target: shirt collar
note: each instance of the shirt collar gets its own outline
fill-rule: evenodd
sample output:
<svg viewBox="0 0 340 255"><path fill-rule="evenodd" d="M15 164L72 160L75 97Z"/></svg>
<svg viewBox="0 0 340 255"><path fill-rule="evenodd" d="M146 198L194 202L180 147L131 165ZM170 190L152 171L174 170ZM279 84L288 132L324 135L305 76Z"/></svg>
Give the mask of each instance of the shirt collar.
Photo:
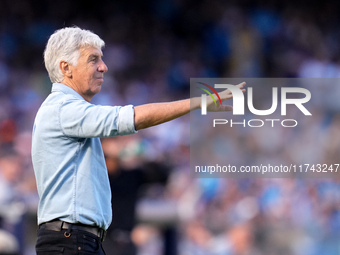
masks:
<svg viewBox="0 0 340 255"><path fill-rule="evenodd" d="M70 94L74 96L79 99L85 100L84 98L73 89L70 87L64 84L60 83L53 83L52 86L52 92L62 92L66 94Z"/></svg>

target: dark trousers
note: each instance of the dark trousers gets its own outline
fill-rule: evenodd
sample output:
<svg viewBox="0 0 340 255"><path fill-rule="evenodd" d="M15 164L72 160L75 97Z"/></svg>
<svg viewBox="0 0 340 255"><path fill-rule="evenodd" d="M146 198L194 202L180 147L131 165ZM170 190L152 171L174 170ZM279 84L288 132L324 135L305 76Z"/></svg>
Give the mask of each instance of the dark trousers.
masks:
<svg viewBox="0 0 340 255"><path fill-rule="evenodd" d="M100 238L93 234L85 231L74 229L70 229L58 231L49 230L42 227L38 230L38 237L36 245L36 249L37 255L47 255L68 254L73 255L77 254L82 255L90 254L101 255L105 255Z"/></svg>

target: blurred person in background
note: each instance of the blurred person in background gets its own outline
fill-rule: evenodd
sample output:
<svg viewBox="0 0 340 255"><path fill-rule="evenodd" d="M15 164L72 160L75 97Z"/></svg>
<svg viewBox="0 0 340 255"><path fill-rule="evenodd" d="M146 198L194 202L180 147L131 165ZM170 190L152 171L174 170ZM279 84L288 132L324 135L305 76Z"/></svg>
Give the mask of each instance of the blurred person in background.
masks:
<svg viewBox="0 0 340 255"><path fill-rule="evenodd" d="M39 109L34 122L32 144L32 160L35 173L40 200L38 208L38 221L39 227L36 248L37 254L49 254L53 251L65 252L63 254L72 254L76 252L90 252L94 254L104 254L102 243L112 218L110 188L104 156L99 137L106 137L133 134L138 130L164 123L200 108L200 98L188 99L166 103L149 104L137 106L104 106L94 105L90 103L93 96L100 92L104 74L108 70L103 60L102 48L105 42L92 32L75 27L68 27L56 31L49 39L45 49L44 56L45 65L52 83L52 93L48 96ZM227 111L233 109L229 106L217 105L209 98L207 104L208 111ZM221 100L232 98L230 91L226 90L219 93ZM246 84L242 83L237 86L241 89Z"/></svg>
<svg viewBox="0 0 340 255"><path fill-rule="evenodd" d="M110 181L112 201L114 216L111 224L107 231L106 240L103 245L107 255L132 255L137 254L137 250L132 238L132 232L136 224L136 206L141 196L143 186L155 184L165 184L169 170L165 165L155 162L148 162L139 156L135 147L138 146L133 139L121 139L131 137L122 137L120 138L106 138L102 140L102 145Z"/></svg>
<svg viewBox="0 0 340 255"><path fill-rule="evenodd" d="M15 237L11 234L6 231L0 229L0 255L18 255L20 254L19 249L19 245Z"/></svg>
<svg viewBox="0 0 340 255"><path fill-rule="evenodd" d="M21 174L22 168L20 158L16 154L8 153L9 154L0 158L0 228L9 233L7 235L12 235L21 251L23 250L24 242L24 234L23 230L24 226L24 217L26 210L24 203L24 197L22 189L21 191L22 180L18 178Z"/></svg>

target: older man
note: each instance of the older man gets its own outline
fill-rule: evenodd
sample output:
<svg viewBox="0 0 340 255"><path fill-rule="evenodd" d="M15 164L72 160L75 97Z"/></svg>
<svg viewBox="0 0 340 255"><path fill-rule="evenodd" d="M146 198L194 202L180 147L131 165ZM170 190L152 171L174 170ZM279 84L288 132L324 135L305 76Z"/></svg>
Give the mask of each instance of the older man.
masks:
<svg viewBox="0 0 340 255"><path fill-rule="evenodd" d="M51 93L42 104L36 116L33 130L32 157L40 200L38 211L38 220L39 228L36 248L37 254L51 254L55 252L66 254L83 253L104 254L101 243L112 218L110 188L104 157L99 138L121 135L133 134L138 130L159 124L181 116L195 109L200 108L200 98L188 99L174 102L149 104L138 106L98 106L90 103L92 97L101 90L104 74L108 69L102 59L104 42L92 32L75 27L59 29L49 39L44 54L45 65L50 78L53 83ZM211 99L208 103L208 110L217 111L231 110L231 107L220 105L216 107ZM227 91L222 91L219 96L224 100L231 98L231 93Z"/></svg>

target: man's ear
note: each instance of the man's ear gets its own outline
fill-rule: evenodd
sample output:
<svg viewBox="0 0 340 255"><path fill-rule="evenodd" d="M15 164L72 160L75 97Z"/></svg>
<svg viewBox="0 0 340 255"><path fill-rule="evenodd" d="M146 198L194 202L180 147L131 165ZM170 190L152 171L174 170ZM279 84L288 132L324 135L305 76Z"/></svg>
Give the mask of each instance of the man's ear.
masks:
<svg viewBox="0 0 340 255"><path fill-rule="evenodd" d="M72 70L71 65L67 62L62 60L61 62L60 60L60 68L65 77L72 78Z"/></svg>

